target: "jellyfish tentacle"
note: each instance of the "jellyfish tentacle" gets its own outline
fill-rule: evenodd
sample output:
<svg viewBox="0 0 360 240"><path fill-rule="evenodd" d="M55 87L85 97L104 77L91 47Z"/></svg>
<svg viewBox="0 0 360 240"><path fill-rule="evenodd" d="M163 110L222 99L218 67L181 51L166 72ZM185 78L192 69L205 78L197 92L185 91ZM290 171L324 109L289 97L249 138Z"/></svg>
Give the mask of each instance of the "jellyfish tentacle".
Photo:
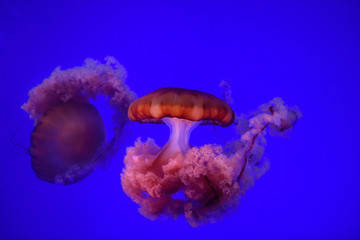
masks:
<svg viewBox="0 0 360 240"><path fill-rule="evenodd" d="M196 227L201 224L212 223L222 218L238 206L239 200L248 189L254 184L254 180L264 174L269 168L269 161L263 155L266 142L264 136L270 127L277 131L285 132L293 127L300 115L296 110L290 111L281 99L277 98L261 107L250 117L238 118L235 123L237 131L241 136L223 146L216 144L206 145L199 147L190 147L188 140L191 130L195 127L186 122L178 111L182 107L192 108L192 104L197 104L197 108L202 105L195 101L191 104L184 100L185 103L178 101L172 105L171 93L183 93L187 95L195 93L196 97L205 95L198 92L187 91L183 89L166 88L154 92L132 103L128 113L130 119L141 122L151 122L166 123L170 129L170 139L160 150L156 145L151 149L146 150L146 146L154 142L149 140L144 143L136 142L134 147L129 148L125 157L125 167L121 175L122 186L127 195L140 205L139 212L150 219L155 219L161 216L177 218L182 213L190 225ZM210 109L210 115L202 115L203 124L222 124L216 121L221 118L216 114L220 112L216 106ZM234 115L231 109L226 117L230 122L223 122L224 126L231 125ZM156 111L147 111L154 102L158 103L160 99L164 100L163 104L156 104ZM209 121L211 113L218 117ZM158 117L164 113L168 118ZM202 110L209 109L206 105ZM166 92L167 97L163 97ZM161 105L163 109L157 107Z"/></svg>
<svg viewBox="0 0 360 240"><path fill-rule="evenodd" d="M244 167L241 170L237 178L238 183L239 182L245 170L248 163L250 157L249 153L253 151L257 144L257 139L262 135L266 134L265 130L269 127L273 134L283 134L290 130L295 125L297 121L303 114L295 107L289 109L280 98L276 98L270 102L260 107L260 111L253 117L248 120L249 125L249 129L244 133L242 135L240 140L243 146L240 150L244 159L245 163Z"/></svg>
<svg viewBox="0 0 360 240"><path fill-rule="evenodd" d="M251 129L248 131L255 131L250 134L250 132L245 133L245 134L254 135L250 138L252 138L250 142L244 150L244 154L243 154L245 162L245 163L239 174L237 178L237 181L239 181L243 173L248 162L248 153L251 151L255 144L256 140L256 139L266 128L269 124L270 123L266 123L261 129Z"/></svg>

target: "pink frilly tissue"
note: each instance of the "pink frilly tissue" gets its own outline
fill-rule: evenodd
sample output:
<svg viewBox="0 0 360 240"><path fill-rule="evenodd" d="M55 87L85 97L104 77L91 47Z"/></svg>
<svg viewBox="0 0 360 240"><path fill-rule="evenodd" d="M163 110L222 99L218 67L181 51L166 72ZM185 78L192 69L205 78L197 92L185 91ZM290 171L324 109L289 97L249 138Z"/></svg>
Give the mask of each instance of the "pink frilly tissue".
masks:
<svg viewBox="0 0 360 240"><path fill-rule="evenodd" d="M268 103L261 106L252 114L237 116L234 123L238 138L230 141L225 145L211 144L198 147L192 147L185 155L180 154L165 165L161 166L164 176L160 177L148 170L156 159L161 149L150 137L145 143L138 139L133 147L128 147L124 161L125 167L121 175L122 187L127 195L140 206L139 212L147 218L154 219L161 217L171 217L176 219L179 215L184 215L188 222L194 227L203 224L216 222L230 212L236 209L243 194L253 185L255 180L262 176L270 167L269 160L263 156L266 143L265 136L268 132L272 135L288 135L297 120L303 115L297 107L290 108L278 97Z"/></svg>

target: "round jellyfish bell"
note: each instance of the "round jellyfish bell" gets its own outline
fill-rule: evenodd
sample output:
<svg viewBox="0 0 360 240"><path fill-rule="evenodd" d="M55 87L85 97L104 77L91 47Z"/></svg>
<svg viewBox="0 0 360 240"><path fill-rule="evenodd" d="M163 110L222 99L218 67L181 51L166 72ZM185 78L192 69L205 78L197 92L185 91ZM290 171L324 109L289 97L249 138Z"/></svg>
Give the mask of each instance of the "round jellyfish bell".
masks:
<svg viewBox="0 0 360 240"><path fill-rule="evenodd" d="M106 57L107 62L103 64L88 58L83 66L65 70L55 69L51 76L30 91L28 100L22 107L34 121L34 128L31 134L29 151L31 158L31 165L38 178L51 183L62 184L70 184L78 182L93 172L96 167L115 154L121 137L123 128L127 120L127 108L136 96L125 83L126 73L125 69L112 57ZM96 108L90 103L89 99L95 99L99 95L104 95L113 111L113 138L107 142L105 135L105 127L101 116Z"/></svg>
<svg viewBox="0 0 360 240"><path fill-rule="evenodd" d="M162 167L167 164L169 160L175 158L179 154L183 155L190 149L189 140L190 135L194 128L200 124L207 124L218 125L226 127L232 124L235 118L235 114L229 105L222 100L208 93L195 90L171 87L166 87L154 91L134 101L130 106L128 110L128 115L130 120L142 123L165 123L170 129L170 136L168 141L162 148L161 152L148 170L153 172L159 176L163 176Z"/></svg>
<svg viewBox="0 0 360 240"><path fill-rule="evenodd" d="M92 170L87 167L91 162L93 158L97 155L97 151L103 143L105 139L105 129L103 121L97 109L92 105L87 103L71 102L66 102L49 110L44 116L40 117L38 122L31 134L29 152L32 157L31 165L35 172L37 177L48 182L56 182L56 176L60 176L76 165L78 169L81 168L81 174L73 174L72 182L76 182L84 178L90 174ZM64 179L65 183L69 183L69 179Z"/></svg>

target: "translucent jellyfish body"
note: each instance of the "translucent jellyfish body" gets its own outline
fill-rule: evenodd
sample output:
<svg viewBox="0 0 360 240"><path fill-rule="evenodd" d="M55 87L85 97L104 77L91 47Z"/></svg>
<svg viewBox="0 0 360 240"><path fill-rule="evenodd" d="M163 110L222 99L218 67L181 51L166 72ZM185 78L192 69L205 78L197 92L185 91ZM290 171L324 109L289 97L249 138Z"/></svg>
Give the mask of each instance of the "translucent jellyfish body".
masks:
<svg viewBox="0 0 360 240"><path fill-rule="evenodd" d="M128 115L130 119L138 122L165 123L170 127L170 139L161 149L150 137L145 143L138 140L133 147L127 148L127 153L124 160L125 166L121 175L122 186L126 194L140 206L139 212L152 220L164 215L175 218L183 214L192 226L215 222L237 206L240 198L249 187L253 185L255 179L263 175L269 169L269 162L263 156L265 141L266 128L269 127L273 133L285 133L291 129L301 114L296 108L289 109L279 97L260 107L258 111L249 117L243 116L235 118L233 111L227 103L210 94L198 91L176 88L164 88L155 91L133 102L129 108ZM189 139L191 131L200 124L213 124L227 127L235 121L237 131L241 136L223 146L215 144L198 147L189 147Z"/></svg>
<svg viewBox="0 0 360 240"><path fill-rule="evenodd" d="M64 184L69 184L77 182L89 175L98 165L114 154L121 136L123 128L127 120L127 110L129 105L135 97L134 93L130 91L125 83L126 73L125 69L112 57L107 57L105 65L91 59L87 59L83 66L65 70L55 69L51 76L30 91L28 100L22 107L34 121L34 128L31 135L29 151L31 158L31 165L38 178L51 183ZM105 127L102 118L96 108L88 101L95 98L103 94L114 111L113 120L114 137L108 142L105 137Z"/></svg>

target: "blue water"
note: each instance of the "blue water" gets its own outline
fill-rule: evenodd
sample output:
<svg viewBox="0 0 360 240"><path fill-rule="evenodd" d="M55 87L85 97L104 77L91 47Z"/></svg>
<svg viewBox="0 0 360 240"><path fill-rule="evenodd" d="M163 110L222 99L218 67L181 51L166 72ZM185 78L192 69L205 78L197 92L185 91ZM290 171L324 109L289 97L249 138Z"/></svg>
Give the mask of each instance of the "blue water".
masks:
<svg viewBox="0 0 360 240"><path fill-rule="evenodd" d="M0 169L0 239L232 239L360 239L360 186L359 178L360 160L359 133L360 59L359 4L355 1L217 1L153 1L49 1L0 1L0 100L1 104ZM114 56L128 71L127 84L140 96L161 87L171 86L197 89L222 97L218 84L223 78L232 82L234 111L246 113L278 96L290 105L298 105L305 115L295 127L290 138L269 137L265 155L271 160L271 168L243 198L238 211L218 223L197 228L190 227L184 218L151 221L137 213L137 206L122 191L120 177L126 146L131 146L137 137L153 137L160 145L166 142L168 131L165 125L133 124L124 137L124 144L117 157L79 183L67 186L55 185L38 180L30 167L30 157L20 148L8 142L16 134L14 141L28 148L32 122L20 107L27 99L28 91L43 80L59 65L64 69L81 65L86 57L100 60L109 55ZM200 126L192 134L191 145L222 142L212 127ZM106 121L110 111L101 100L98 106ZM230 130L218 128L220 133L227 137Z"/></svg>

